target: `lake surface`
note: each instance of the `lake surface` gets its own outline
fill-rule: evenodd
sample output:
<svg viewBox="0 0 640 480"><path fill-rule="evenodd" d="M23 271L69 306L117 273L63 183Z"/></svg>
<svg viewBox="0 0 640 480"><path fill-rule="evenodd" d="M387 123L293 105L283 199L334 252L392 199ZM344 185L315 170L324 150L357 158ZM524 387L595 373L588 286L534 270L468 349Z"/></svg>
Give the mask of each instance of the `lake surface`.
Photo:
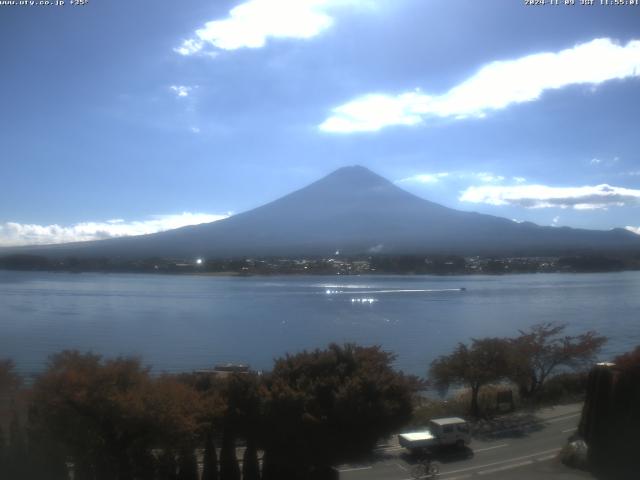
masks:
<svg viewBox="0 0 640 480"><path fill-rule="evenodd" d="M379 344L397 354L396 367L423 376L432 358L450 352L456 343L473 337L517 335L518 330L539 322L558 321L568 322L570 334L594 329L610 338L601 358L627 351L640 343L640 272L593 274L543 274L496 276L342 276L222 277L126 274L80 274L0 271L0 357L12 357L21 372L28 374L42 369L49 354L65 349L89 350L109 356L137 354L156 371L186 371L225 362L245 362L257 369L269 369L275 357L305 349L325 346L330 342L355 342L366 345Z"/></svg>

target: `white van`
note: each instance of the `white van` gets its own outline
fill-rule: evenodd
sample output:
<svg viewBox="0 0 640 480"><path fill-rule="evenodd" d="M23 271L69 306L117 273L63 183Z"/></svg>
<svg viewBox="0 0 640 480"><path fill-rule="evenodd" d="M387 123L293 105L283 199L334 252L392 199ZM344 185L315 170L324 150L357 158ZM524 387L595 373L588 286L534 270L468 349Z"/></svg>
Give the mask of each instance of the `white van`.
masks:
<svg viewBox="0 0 640 480"><path fill-rule="evenodd" d="M457 417L448 417L446 418L433 419L429 421L428 428L424 430L400 434L398 436L400 445L410 450L426 449L439 446L454 446L463 447L470 444L471 440L470 429L468 424L464 419Z"/></svg>

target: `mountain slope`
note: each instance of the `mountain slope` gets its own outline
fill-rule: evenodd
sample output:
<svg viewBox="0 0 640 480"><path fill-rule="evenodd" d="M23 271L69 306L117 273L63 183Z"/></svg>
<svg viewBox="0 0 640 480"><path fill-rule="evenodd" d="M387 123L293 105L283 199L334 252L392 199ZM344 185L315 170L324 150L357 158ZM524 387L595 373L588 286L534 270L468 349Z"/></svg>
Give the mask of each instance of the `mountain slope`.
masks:
<svg viewBox="0 0 640 480"><path fill-rule="evenodd" d="M44 247L29 247L31 253L53 255L102 256L136 258L155 256L186 258L197 256L213 257L256 256L330 256L337 250L344 254L389 253L397 254L424 253L539 255L597 251L640 250L640 237L625 230L600 231L536 226L531 223L518 223L499 217L450 209L408 193L387 180L363 167L355 166L342 168L308 186L263 206L217 222L182 228L150 235Z"/></svg>

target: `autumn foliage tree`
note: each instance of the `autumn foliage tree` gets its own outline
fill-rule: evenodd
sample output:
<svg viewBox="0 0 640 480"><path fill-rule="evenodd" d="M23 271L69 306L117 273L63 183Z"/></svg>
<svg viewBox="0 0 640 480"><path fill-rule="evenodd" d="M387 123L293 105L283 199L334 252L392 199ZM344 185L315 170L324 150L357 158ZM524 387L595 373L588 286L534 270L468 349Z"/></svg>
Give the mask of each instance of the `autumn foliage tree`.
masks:
<svg viewBox="0 0 640 480"><path fill-rule="evenodd" d="M147 368L134 358L119 358L104 361L100 356L72 351L66 351L51 357L47 370L35 381L30 418L32 428L49 435L64 445L76 465L77 480L110 479L126 480L146 476L141 473L149 469L150 450L159 446L188 444L195 427L195 417L198 411L198 396L193 390L168 376L152 379Z"/></svg>
<svg viewBox="0 0 640 480"><path fill-rule="evenodd" d="M205 443L203 455L203 468L201 480L218 480L219 477L218 472L218 467L217 454L213 434L209 430L205 435Z"/></svg>
<svg viewBox="0 0 640 480"><path fill-rule="evenodd" d="M20 421L16 406L17 397L22 381L21 377L16 373L13 361L9 359L0 359L0 478L23 475L23 465L26 454L26 447L23 430L20 425ZM8 425L7 433L2 429L3 425Z"/></svg>
<svg viewBox="0 0 640 480"><path fill-rule="evenodd" d="M593 331L573 336L565 335L566 324L548 322L534 325L527 330L521 330L519 336L511 340L510 373L511 380L517 385L522 398L534 398L544 386L546 380L560 369L577 369L589 366L593 363L596 355L606 341L606 337L599 335Z"/></svg>
<svg viewBox="0 0 640 480"><path fill-rule="evenodd" d="M637 346L634 350L617 356L614 360L615 365L624 370L629 371L635 371L637 372L640 368L640 346Z"/></svg>
<svg viewBox="0 0 640 480"><path fill-rule="evenodd" d="M470 413L477 417L479 413L478 395L482 386L495 382L510 380L517 385L521 398L530 399L538 395L548 379L562 369L578 369L592 364L597 353L607 339L591 331L575 336L564 335L566 325L554 323L542 323L534 325L527 330L521 331L519 336L512 338L495 338L473 339L470 345L459 343L452 353L438 357L430 366L429 375L432 384L441 391L445 391L452 385L468 386L471 393Z"/></svg>
<svg viewBox="0 0 640 480"><path fill-rule="evenodd" d="M123 357L105 359L96 354L65 351L50 357L48 364L29 389L29 408L13 421L9 434L0 437L0 456L13 458L26 473L9 470L11 478L62 480L67 478L66 461L71 459L75 480L197 480L196 452L203 451L202 480L252 480L323 479L332 474L331 466L371 449L379 439L397 431L410 419L415 394L423 385L415 378L395 371L392 366L395 356L376 347L364 347L348 344L286 356L277 360L272 372L263 376L255 374L235 374L224 377L204 374L154 375L137 358ZM0 387L15 389L19 383L10 362L0 363ZM236 447L245 446L242 475L236 457ZM258 450L264 451L262 468L258 459ZM219 462L215 446L216 441L221 447Z"/></svg>
<svg viewBox="0 0 640 480"><path fill-rule="evenodd" d="M506 377L509 373L508 359L509 355L509 341L499 338L486 338L484 339L472 339L470 346L460 343L451 354L440 356L431 363L429 374L430 378L438 390L445 392L452 385L464 385L470 388L471 394L470 414L476 417L480 414L478 398L481 387L490 383L498 381Z"/></svg>
<svg viewBox="0 0 640 480"><path fill-rule="evenodd" d="M7 453L5 436L2 428L0 425L0 478L6 478L6 465Z"/></svg>
<svg viewBox="0 0 640 480"><path fill-rule="evenodd" d="M263 422L261 408L264 398L264 393L261 380L255 373L237 373L228 376L221 381L219 387L219 394L222 402L225 406L222 413L221 423L223 434L220 461L220 480L240 480L240 474L235 446L238 439L243 439L246 447L244 456L243 475L245 479L253 473L254 466L258 465L256 445L263 433Z"/></svg>
<svg viewBox="0 0 640 480"><path fill-rule="evenodd" d="M15 413L16 403L20 388L22 384L22 379L16 371L13 361L9 359L0 359L0 428L5 424L7 424L10 417Z"/></svg>
<svg viewBox="0 0 640 480"><path fill-rule="evenodd" d="M14 362L10 359L0 359L0 398L5 401L10 400L15 394L22 381L21 377L16 372Z"/></svg>
<svg viewBox="0 0 640 480"><path fill-rule="evenodd" d="M362 347L351 344L341 345L332 344L325 350L307 351L277 359L272 373L267 382L268 387L264 410L266 426L264 440L266 461L264 478L321 478L331 465L371 449L379 439L395 432L411 418L414 394L420 386L418 379L395 371L391 366L395 356L377 347Z"/></svg>

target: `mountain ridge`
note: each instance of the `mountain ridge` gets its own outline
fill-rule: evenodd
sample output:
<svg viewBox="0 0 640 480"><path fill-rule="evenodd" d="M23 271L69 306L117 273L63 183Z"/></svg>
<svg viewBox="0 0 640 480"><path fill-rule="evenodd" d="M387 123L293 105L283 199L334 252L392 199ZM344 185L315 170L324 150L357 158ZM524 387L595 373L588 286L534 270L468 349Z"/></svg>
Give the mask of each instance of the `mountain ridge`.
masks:
<svg viewBox="0 0 640 480"><path fill-rule="evenodd" d="M49 256L111 257L138 258L155 256L178 258L201 256L211 258L288 256L293 257L330 256L336 251L352 255L371 254L426 254L511 255L529 256L587 251L640 250L640 237L623 229L605 231L539 226L529 222L517 223L501 217L452 209L417 196L402 189L390 181L362 166L355 165L341 168L310 184L264 205L212 223L194 225L147 235L57 245L24 247L10 250Z"/></svg>

